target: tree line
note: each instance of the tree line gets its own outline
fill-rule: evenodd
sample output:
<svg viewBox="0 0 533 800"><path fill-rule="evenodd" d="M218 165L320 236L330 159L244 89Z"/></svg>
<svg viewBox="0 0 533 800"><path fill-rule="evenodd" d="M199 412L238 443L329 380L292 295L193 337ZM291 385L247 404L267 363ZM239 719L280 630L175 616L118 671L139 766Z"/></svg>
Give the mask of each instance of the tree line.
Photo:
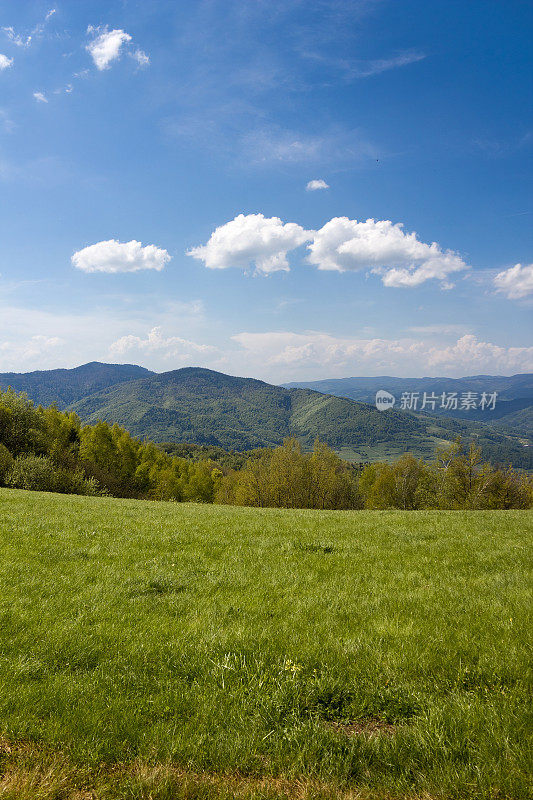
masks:
<svg viewBox="0 0 533 800"><path fill-rule="evenodd" d="M83 425L75 413L61 412L53 405L46 408L36 406L25 396L9 389L0 393L0 485L29 489L67 493L167 500L213 502L216 482L221 471L216 469L210 461L193 461L169 455L151 442L140 442L118 425L110 425L102 421L94 425Z"/></svg>
<svg viewBox="0 0 533 800"><path fill-rule="evenodd" d="M438 453L434 462L427 463L407 453L394 463L352 464L341 459L325 444L317 440L311 453L304 453L296 439L287 439L282 446L224 455L222 451L185 445L160 446L134 438L122 427L101 421L93 425L84 425L76 414L35 405L25 396L9 389L0 393L0 486L78 494L214 503L264 507L331 509L496 509L529 508L533 507L533 483L530 475L507 466L494 466L482 461L480 450L474 443L464 446L459 440Z"/></svg>

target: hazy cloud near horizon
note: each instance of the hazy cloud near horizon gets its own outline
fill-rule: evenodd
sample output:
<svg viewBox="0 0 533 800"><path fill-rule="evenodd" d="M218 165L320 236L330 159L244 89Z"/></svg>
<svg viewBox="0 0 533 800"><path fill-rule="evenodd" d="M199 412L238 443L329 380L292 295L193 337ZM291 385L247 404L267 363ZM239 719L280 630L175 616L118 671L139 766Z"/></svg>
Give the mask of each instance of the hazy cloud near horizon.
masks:
<svg viewBox="0 0 533 800"><path fill-rule="evenodd" d="M341 337L318 331L300 333L290 331L240 332L223 339L208 339L208 312L200 301L169 307L158 315L163 324L149 324L141 313L133 323L131 314L106 312L76 316L4 307L0 324L0 372L72 367L95 360L114 363L133 363L160 372L187 366L203 366L231 374L259 378L275 383L331 377L393 375L400 377L439 376L461 377L474 374L510 374L533 371L533 347L505 347L468 333L458 336L456 330L436 326L423 334L419 332L392 339L372 337ZM192 328L197 333L193 339L190 334Z"/></svg>

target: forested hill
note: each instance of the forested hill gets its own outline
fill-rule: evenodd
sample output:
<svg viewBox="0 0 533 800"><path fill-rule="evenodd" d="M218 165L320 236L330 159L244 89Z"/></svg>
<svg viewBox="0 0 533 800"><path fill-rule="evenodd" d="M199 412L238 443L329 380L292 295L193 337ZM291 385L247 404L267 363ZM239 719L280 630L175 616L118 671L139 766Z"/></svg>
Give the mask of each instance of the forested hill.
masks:
<svg viewBox="0 0 533 800"><path fill-rule="evenodd" d="M335 378L303 382L291 382L283 385L287 388L308 388L325 393L335 394L364 402L373 402L376 392L380 389L384 389L394 394L400 394L404 391L431 392L458 392L473 391L479 393L497 391L499 399L510 400L521 398L528 398L533 401L533 374L525 373L511 376L479 375L457 378L438 377L404 378L389 376Z"/></svg>
<svg viewBox="0 0 533 800"><path fill-rule="evenodd" d="M37 405L56 403L59 409L74 409L86 423L100 418L123 425L133 434L160 442L185 442L242 451L258 447L278 445L288 436L296 436L305 448L310 448L316 436L327 443L346 459L360 461L392 460L408 450L419 457L431 458L437 449L460 435L466 440L474 439L481 445L484 459L532 469L532 458L526 441L513 433L470 421L412 414L397 410L381 412L370 404L306 389L275 386L254 379L234 377L202 368L187 368L159 374L135 365L115 365L94 362L72 369L61 369L20 374L14 373L0 374L0 389L10 386L17 391L24 391Z"/></svg>
<svg viewBox="0 0 533 800"><path fill-rule="evenodd" d="M72 369L58 369L32 372L28 373L0 373L0 389L6 390L9 386L18 392L24 392L37 404L47 406L54 403L61 409L88 395L116 384L149 376L154 374L149 370L136 365L120 364L116 365L97 362L92 362Z"/></svg>
<svg viewBox="0 0 533 800"><path fill-rule="evenodd" d="M497 401L493 409L470 408L466 411L459 402L457 409L451 408L441 409L437 403L432 414L480 421L506 427L529 436L533 434L533 374L526 373L509 376L480 375L458 378L429 377L419 378L399 378L390 376L368 377L353 377L303 382L294 382L285 384L285 388L306 388L367 403L374 403L376 392L381 389L388 391L396 397L398 407L402 393L417 392L422 399L424 393L439 395L455 392L460 397L463 393L470 392L479 398L483 392L488 393L497 392Z"/></svg>
<svg viewBox="0 0 533 800"><path fill-rule="evenodd" d="M457 420L420 417L399 411L381 412L371 405L306 389L288 389L253 379L234 377L202 368L185 368L107 387L71 405L86 423L100 419L121 424L133 434L161 442L189 442L239 450L278 445L288 436L296 436L306 448L318 437L347 458L362 461L394 458L407 451L429 458L437 448L461 435L467 439L475 438L482 448L485 458L530 468L530 453L517 438L493 431L484 425Z"/></svg>

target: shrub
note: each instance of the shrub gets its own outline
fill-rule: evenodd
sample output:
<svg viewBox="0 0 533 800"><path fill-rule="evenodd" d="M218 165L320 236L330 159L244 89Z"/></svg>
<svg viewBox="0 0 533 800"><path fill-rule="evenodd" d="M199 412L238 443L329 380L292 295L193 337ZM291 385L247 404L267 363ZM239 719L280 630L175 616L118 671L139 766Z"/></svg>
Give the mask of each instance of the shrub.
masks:
<svg viewBox="0 0 533 800"><path fill-rule="evenodd" d="M55 475L55 492L70 494L74 494L95 496L103 494L101 493L98 482L94 477L87 478L81 469L70 471L64 468L57 468Z"/></svg>
<svg viewBox="0 0 533 800"><path fill-rule="evenodd" d="M14 488L42 491L49 491L68 494L91 495L97 495L101 494L98 483L94 477L86 478L82 470L70 471L64 468L55 466L51 459L46 456L22 455L12 461L12 466L6 477L6 484Z"/></svg>
<svg viewBox="0 0 533 800"><path fill-rule="evenodd" d="M14 459L6 447L0 442L0 485L5 485L6 480L9 472L12 467Z"/></svg>
<svg viewBox="0 0 533 800"><path fill-rule="evenodd" d="M9 486L28 490L47 491L55 491L57 483L56 471L52 462L47 456L21 455L16 458L10 471L7 477L7 482Z"/></svg>

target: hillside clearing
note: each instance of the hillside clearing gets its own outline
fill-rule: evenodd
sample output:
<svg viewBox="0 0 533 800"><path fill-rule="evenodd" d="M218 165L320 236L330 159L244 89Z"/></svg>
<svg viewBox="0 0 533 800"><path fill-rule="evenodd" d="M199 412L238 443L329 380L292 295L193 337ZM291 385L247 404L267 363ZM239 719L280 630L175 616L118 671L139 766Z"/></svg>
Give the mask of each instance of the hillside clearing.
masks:
<svg viewBox="0 0 533 800"><path fill-rule="evenodd" d="M528 759L531 619L531 512L315 512L134 501L0 490L0 721L0 796L16 798L206 798L211 797L528 798L531 764Z"/></svg>

